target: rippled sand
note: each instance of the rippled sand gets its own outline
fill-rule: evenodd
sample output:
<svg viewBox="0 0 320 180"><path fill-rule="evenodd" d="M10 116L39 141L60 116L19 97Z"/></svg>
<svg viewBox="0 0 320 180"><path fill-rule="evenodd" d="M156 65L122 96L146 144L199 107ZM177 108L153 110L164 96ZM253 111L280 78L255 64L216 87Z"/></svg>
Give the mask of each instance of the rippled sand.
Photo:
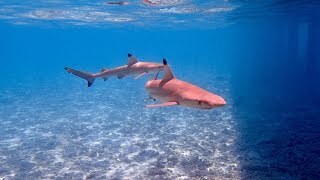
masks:
<svg viewBox="0 0 320 180"><path fill-rule="evenodd" d="M143 108L144 103L152 103L142 101L147 96L143 88L144 80L134 81L130 79L118 80L113 79L106 82L99 81L91 88L85 87L85 82L68 76L69 87L61 87L54 85L23 92L17 91L7 91L2 94L0 130L0 167L1 165L0 176L7 178L95 178L124 178L128 179L147 178L188 178L192 177L213 178L228 178L235 179L239 178L239 168L234 143L237 139L238 134L235 128L236 123L231 113L232 105L210 111L196 110L179 107L171 107L155 109L147 109ZM224 96L228 99L228 82L220 82L219 87L224 87Z"/></svg>

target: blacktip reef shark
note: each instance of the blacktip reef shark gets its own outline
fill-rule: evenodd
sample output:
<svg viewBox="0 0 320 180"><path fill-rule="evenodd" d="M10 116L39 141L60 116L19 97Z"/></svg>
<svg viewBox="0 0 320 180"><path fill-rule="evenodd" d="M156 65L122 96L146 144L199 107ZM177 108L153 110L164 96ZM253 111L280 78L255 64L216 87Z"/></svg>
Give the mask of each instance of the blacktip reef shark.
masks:
<svg viewBox="0 0 320 180"><path fill-rule="evenodd" d="M179 4L181 0L142 0L142 3L149 6L159 6L168 5L172 5Z"/></svg>
<svg viewBox="0 0 320 180"><path fill-rule="evenodd" d="M164 66L160 63L146 62L141 62L136 59L132 54L128 53L128 64L126 65L111 69L108 70L104 68L100 72L95 74L87 72L77 70L66 67L65 66L65 70L69 73L71 73L74 75L82 78L88 81L88 88L92 85L96 78L103 78L105 82L109 77L116 76L120 79L121 79L126 76L136 75L135 79L136 79L146 74L152 74L159 73L159 71L163 71Z"/></svg>
<svg viewBox="0 0 320 180"><path fill-rule="evenodd" d="M106 4L113 5L128 5L129 3L130 2L123 1L120 1L116 2L106 2Z"/></svg>
<svg viewBox="0 0 320 180"><path fill-rule="evenodd" d="M179 3L179 1L175 0L176 1L164 0L138 0L140 1L144 4L148 6L155 6L170 5L174 5ZM111 5L127 5L131 4L131 2L125 1L113 1L109 2L105 2L106 4Z"/></svg>
<svg viewBox="0 0 320 180"><path fill-rule="evenodd" d="M205 109L211 109L215 107L220 107L226 105L226 101L221 97L205 90L201 88L189 83L175 78L172 72L170 67L165 59L163 59L164 69L164 74L162 80L157 80L158 72L153 79L148 81L145 85L146 90L149 95L149 99L155 99L164 103L160 104L154 104L144 106L150 108L156 107L167 106L179 105L192 108Z"/></svg>

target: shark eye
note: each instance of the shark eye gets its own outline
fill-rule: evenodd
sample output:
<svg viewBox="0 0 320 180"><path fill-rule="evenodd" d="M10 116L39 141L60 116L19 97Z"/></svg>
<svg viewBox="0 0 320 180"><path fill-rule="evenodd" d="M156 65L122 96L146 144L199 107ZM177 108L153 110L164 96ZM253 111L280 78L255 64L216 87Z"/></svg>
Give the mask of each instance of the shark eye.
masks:
<svg viewBox="0 0 320 180"><path fill-rule="evenodd" d="M198 101L197 104L200 105L203 103L200 101Z"/></svg>

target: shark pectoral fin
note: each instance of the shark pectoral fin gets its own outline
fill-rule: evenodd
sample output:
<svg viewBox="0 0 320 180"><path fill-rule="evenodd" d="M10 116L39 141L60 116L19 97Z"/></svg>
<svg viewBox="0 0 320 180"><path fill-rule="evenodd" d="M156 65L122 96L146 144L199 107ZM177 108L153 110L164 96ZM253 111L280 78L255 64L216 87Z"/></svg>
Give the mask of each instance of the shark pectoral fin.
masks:
<svg viewBox="0 0 320 180"><path fill-rule="evenodd" d="M123 75L118 75L117 78L119 79L121 79L125 76Z"/></svg>
<svg viewBox="0 0 320 180"><path fill-rule="evenodd" d="M165 102L167 103L157 104L145 105L146 108L153 108L157 107L172 106L177 105L177 102Z"/></svg>
<svg viewBox="0 0 320 180"><path fill-rule="evenodd" d="M159 72L160 71L158 71L153 78L153 80L157 80Z"/></svg>
<svg viewBox="0 0 320 180"><path fill-rule="evenodd" d="M141 73L134 78L135 79L137 79L141 77L147 73L145 72L143 72Z"/></svg>

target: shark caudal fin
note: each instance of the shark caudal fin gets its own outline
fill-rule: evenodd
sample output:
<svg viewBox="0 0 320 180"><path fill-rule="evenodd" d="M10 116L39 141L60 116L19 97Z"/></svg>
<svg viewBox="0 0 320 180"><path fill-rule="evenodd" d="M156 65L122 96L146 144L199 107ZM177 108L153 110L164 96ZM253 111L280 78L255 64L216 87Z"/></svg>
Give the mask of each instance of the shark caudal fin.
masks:
<svg viewBox="0 0 320 180"><path fill-rule="evenodd" d="M75 70L67 67L63 68L69 73L71 73L76 76L80 77L88 81L88 87L90 87L92 85L96 78L95 79L94 74L86 72Z"/></svg>
<svg viewBox="0 0 320 180"><path fill-rule="evenodd" d="M170 67L167 62L166 59L163 59L164 71L163 79L161 80L166 81L168 81L175 78L174 77L174 76L172 72Z"/></svg>

